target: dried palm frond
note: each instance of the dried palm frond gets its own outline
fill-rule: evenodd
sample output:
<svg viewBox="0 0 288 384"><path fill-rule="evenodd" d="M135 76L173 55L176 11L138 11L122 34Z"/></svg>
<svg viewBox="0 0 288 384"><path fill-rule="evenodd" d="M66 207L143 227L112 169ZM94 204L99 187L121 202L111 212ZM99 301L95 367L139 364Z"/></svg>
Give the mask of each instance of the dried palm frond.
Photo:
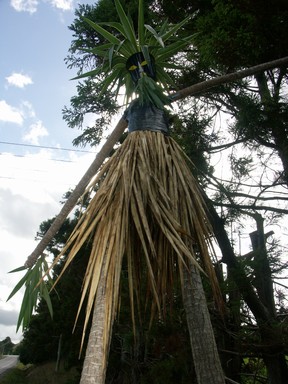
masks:
<svg viewBox="0 0 288 384"><path fill-rule="evenodd" d="M171 289L174 274L179 264L184 268L188 260L207 274L217 298L219 292L209 253L211 233L199 187L191 172L191 165L181 149L173 139L159 132L143 131L136 131L129 134L125 141L105 164L87 188L86 193L93 194L96 185L98 189L80 218L66 245L54 263L68 251L68 257L61 275L87 240L91 240L92 248L83 284L83 290L77 317L87 295L88 298L83 338L95 299L101 276L105 276L106 289L104 347L107 355L107 344L110 340L113 321L118 307L120 276L123 258L127 258L129 287L133 325L135 318L135 307L140 305L141 287L144 285L151 302L151 314L158 310L160 314L165 305L167 294Z"/></svg>

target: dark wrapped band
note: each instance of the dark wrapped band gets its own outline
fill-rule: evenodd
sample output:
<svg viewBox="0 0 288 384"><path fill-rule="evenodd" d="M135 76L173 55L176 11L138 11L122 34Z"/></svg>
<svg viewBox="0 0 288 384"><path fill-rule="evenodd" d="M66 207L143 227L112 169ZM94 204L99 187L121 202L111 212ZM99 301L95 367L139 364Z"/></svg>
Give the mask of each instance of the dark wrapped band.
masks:
<svg viewBox="0 0 288 384"><path fill-rule="evenodd" d="M128 123L128 128L129 132L132 132L142 130L148 130L157 132L161 132L167 135L169 134L169 125L167 115L165 111L157 108L151 104L141 106L136 102L130 104L128 109L124 112L123 117Z"/></svg>
<svg viewBox="0 0 288 384"><path fill-rule="evenodd" d="M149 54L148 53L149 61L147 57L147 62L146 60L143 53L142 52L138 52L129 57L126 63L126 68L129 72L132 78L134 85L137 85L138 81L141 77L139 65L142 68L143 72L154 80L156 81L156 73L155 60L153 56Z"/></svg>

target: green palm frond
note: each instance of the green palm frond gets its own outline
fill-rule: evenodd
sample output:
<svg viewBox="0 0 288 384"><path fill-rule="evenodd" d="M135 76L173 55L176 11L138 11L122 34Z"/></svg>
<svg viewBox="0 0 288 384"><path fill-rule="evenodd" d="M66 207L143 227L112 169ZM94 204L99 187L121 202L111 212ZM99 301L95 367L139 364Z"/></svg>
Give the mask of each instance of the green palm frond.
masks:
<svg viewBox="0 0 288 384"><path fill-rule="evenodd" d="M83 20L87 23L97 32L101 35L112 44L119 44L120 42L120 40L112 34L98 24L95 23L91 20L87 18L83 17Z"/></svg>
<svg viewBox="0 0 288 384"><path fill-rule="evenodd" d="M139 45L140 47L145 45L145 38L144 19L144 13L143 0L139 0L138 7L138 35Z"/></svg>
<svg viewBox="0 0 288 384"><path fill-rule="evenodd" d="M171 59L181 50L189 45L193 39L194 35L184 38L179 37L179 31L189 20L189 16L176 25L170 25L166 20L158 30L144 23L144 13L143 0L139 0L138 7L138 30L135 31L132 20L125 12L119 0L115 0L115 5L119 19L119 21L98 23L86 18L82 19L107 41L103 44L91 49L83 49L84 52L90 52L103 58L103 62L99 68L94 71L90 71L74 78L75 79L80 79L84 77L102 75L104 80L99 85L104 88L102 94L108 90L112 90L116 85L116 98L122 85L125 87L126 100L129 101L135 93L142 100L151 100L159 108L163 108L163 103L158 103L159 99L159 95L140 95L140 92L151 92L151 88L135 87L131 89L131 83L126 75L129 72L126 67L127 60L134 54L141 52L147 63L151 63L151 55L154 57L157 67L162 70L156 71L156 80L163 94L169 92L169 88L173 85L173 81L169 76L163 75L166 69L172 68L171 64ZM116 58L121 58L122 71L119 71L119 64L116 65ZM104 28L109 26L109 31ZM165 99L169 104L169 98ZM115 33L110 32L111 28ZM160 100L165 98L160 97Z"/></svg>
<svg viewBox="0 0 288 384"><path fill-rule="evenodd" d="M116 0L115 3L116 9L121 23L125 32L125 37L130 43L136 52L140 49L139 48L133 24L131 23L122 6L120 2Z"/></svg>
<svg viewBox="0 0 288 384"><path fill-rule="evenodd" d="M160 35L156 32L154 28L149 25L146 25L145 23L145 28L153 35L159 45L164 48L164 43Z"/></svg>
<svg viewBox="0 0 288 384"><path fill-rule="evenodd" d="M24 288L24 294L18 318L17 327L17 332L22 323L22 328L24 329L29 325L33 312L36 307L39 298L45 299L51 317L53 317L53 310L51 300L49 294L50 288L52 287L53 283L52 279L49 273L49 267L44 255L42 255L37 261L33 267L28 269L28 271L26 267L21 267L11 271L10 273L20 272L25 270L26 272L24 276L20 280L14 288L8 297L7 301L11 299L17 292ZM45 279L42 278L45 276Z"/></svg>

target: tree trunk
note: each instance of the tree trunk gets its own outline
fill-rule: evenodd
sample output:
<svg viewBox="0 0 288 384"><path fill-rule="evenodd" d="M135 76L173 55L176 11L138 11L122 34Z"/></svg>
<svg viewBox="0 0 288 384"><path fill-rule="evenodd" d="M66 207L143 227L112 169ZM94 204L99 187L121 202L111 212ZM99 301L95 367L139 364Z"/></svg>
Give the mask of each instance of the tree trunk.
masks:
<svg viewBox="0 0 288 384"><path fill-rule="evenodd" d="M225 327L217 327L217 336L219 337L218 348L221 352L220 356L223 367L225 367L225 374L230 380L234 380L237 384L241 382L241 377L242 357L239 350L239 339L234 336L239 335L241 328L241 302L242 298L238 288L234 281L230 276L230 271L228 266L227 269L226 281L225 282L223 274L221 281L224 287L226 283L227 289L225 289L226 295L226 304L228 309L225 315ZM222 265L218 265L219 268Z"/></svg>
<svg viewBox="0 0 288 384"><path fill-rule="evenodd" d="M276 150L282 163L283 168L284 172L284 180L288 186L288 142L286 122L283 118L283 111L282 113L281 108L283 101L280 97L280 86L281 82L275 84L272 92L269 88L268 82L264 73L261 73L254 76L256 80L258 85L259 93L264 109L265 117L266 122L264 127L268 132L270 129L273 140L275 144ZM285 80L284 74L282 74L284 78ZM283 71L284 73L287 71Z"/></svg>
<svg viewBox="0 0 288 384"><path fill-rule="evenodd" d="M256 213L253 215L257 225L257 230L250 235L252 242L252 248L255 253L254 260L255 285L260 300L265 306L269 313L271 321L271 326L263 325L260 330L262 338L265 344L265 348L263 351L263 359L267 368L269 380L269 384L281 384L287 381L287 369L285 355L283 352L282 343L282 335L281 331L279 332L279 326L277 318L274 297L272 275L267 253L266 242L264 231L264 220L260 214Z"/></svg>
<svg viewBox="0 0 288 384"><path fill-rule="evenodd" d="M264 348L262 348L262 357L267 369L268 379L268 384L287 384L288 373L287 364L286 354L285 353L283 332L279 324L276 323L271 326L262 326L260 330L261 334L262 343L264 344Z"/></svg>
<svg viewBox="0 0 288 384"><path fill-rule="evenodd" d="M107 364L105 363L107 360L105 354L108 354L110 346L110 340L105 353L105 340L104 334L105 322L105 312L106 290L106 279L103 273L102 274L99 283L94 308L90 332L81 377L80 384L104 384L106 375Z"/></svg>
<svg viewBox="0 0 288 384"><path fill-rule="evenodd" d="M205 296L199 270L191 264L188 271L185 265L182 269L182 291L184 307L186 312L187 322L190 337L190 341L195 370L198 384L224 384L225 380L217 348L208 310Z"/></svg>
<svg viewBox="0 0 288 384"><path fill-rule="evenodd" d="M255 278L254 279L254 286L255 286L260 300L267 309L269 313L271 318L276 318L276 311L275 306L273 285L272 274L268 257L266 245L266 241L264 231L264 220L262 216L258 213L254 213L253 216L256 222L257 226L257 230L251 233L250 236L252 244L252 248L254 253L254 262L253 266Z"/></svg>
<svg viewBox="0 0 288 384"><path fill-rule="evenodd" d="M283 337L283 329L280 322L275 315L274 310L272 314L256 294L255 290L245 272L242 265L238 261L230 242L224 227L224 223L218 215L215 209L206 196L207 205L209 210L211 221L215 235L223 256L222 261L228 266L231 276L238 288L244 300L253 314L257 322L260 332L262 345L259 350L259 355L261 353L267 369L269 384L287 384L288 370L285 354L285 349Z"/></svg>

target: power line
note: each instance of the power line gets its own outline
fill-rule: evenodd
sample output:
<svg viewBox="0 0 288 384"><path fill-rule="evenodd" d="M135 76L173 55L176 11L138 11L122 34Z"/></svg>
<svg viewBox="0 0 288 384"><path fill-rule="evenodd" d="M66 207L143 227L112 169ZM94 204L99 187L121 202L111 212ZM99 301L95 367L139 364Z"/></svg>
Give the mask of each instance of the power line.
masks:
<svg viewBox="0 0 288 384"><path fill-rule="evenodd" d="M24 155L9 153L4 153L0 152L0 156L10 156L15 157L26 158L26 159L31 157L32 159L31 155ZM77 162L73 160L57 159L52 158L50 159L44 159L50 161L54 161L68 163L75 163Z"/></svg>
<svg viewBox="0 0 288 384"><path fill-rule="evenodd" d="M93 151L74 149L64 148L55 147L51 146L45 146L29 144L17 143L14 142L0 141L0 144L11 145L19 146L36 148L49 149L66 151L75 152L90 153L95 153L93 154L97 153Z"/></svg>
<svg viewBox="0 0 288 384"><path fill-rule="evenodd" d="M26 178L15 177L1 176L0 174L0 179L3 179L17 181L25 181L37 183L42 183L43 185L43 180ZM70 186L70 188L72 184L74 185L75 183L70 182L72 183L57 182L57 185L61 185Z"/></svg>

